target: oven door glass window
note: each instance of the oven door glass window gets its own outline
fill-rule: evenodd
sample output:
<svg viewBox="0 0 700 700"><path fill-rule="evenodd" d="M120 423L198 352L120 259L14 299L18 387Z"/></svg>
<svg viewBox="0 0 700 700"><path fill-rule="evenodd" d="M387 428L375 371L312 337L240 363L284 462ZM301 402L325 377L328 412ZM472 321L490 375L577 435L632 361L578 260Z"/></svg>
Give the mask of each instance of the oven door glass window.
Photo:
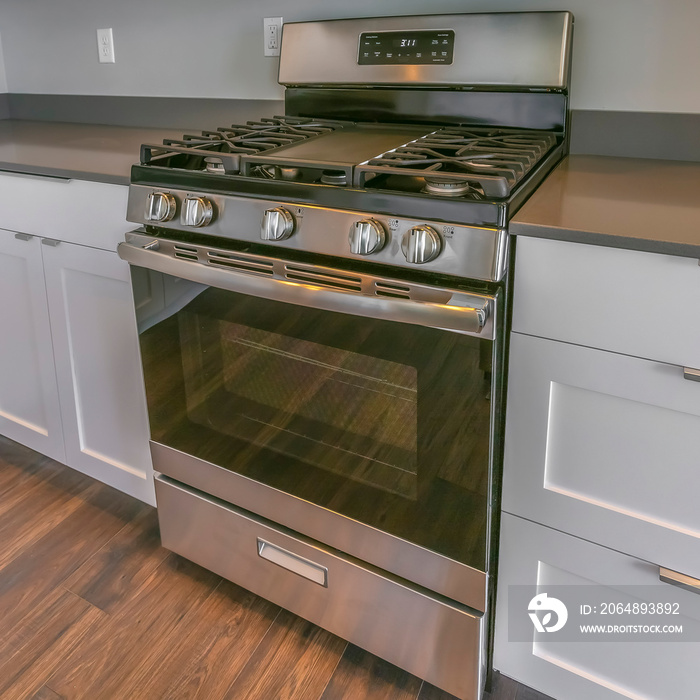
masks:
<svg viewBox="0 0 700 700"><path fill-rule="evenodd" d="M150 421L153 440L433 550L478 569L485 567L490 442L492 341L462 334L269 301L164 276L165 305L140 320L140 337Z"/></svg>

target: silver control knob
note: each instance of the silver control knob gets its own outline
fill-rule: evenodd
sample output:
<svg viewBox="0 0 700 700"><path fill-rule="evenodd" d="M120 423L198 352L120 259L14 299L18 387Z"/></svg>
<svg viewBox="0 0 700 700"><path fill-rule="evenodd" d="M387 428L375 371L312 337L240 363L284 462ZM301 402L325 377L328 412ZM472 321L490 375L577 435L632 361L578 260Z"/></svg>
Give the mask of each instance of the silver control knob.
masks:
<svg viewBox="0 0 700 700"><path fill-rule="evenodd" d="M161 192L153 192L148 195L145 217L146 221L165 222L172 220L176 213L177 203L175 197L169 193Z"/></svg>
<svg viewBox="0 0 700 700"><path fill-rule="evenodd" d="M403 237L401 247L406 258L409 263L420 264L426 263L434 259L440 254L442 247L442 241L439 234L430 226L422 225L413 227L406 232Z"/></svg>
<svg viewBox="0 0 700 700"><path fill-rule="evenodd" d="M199 228L208 225L212 221L214 212L212 203L207 199L203 197L187 196L183 202L181 214L181 225Z"/></svg>
<svg viewBox="0 0 700 700"><path fill-rule="evenodd" d="M291 213L282 207L278 207L273 209L269 209L264 212L261 229L261 240L281 241L288 238L294 233L295 221Z"/></svg>
<svg viewBox="0 0 700 700"><path fill-rule="evenodd" d="M384 247L386 240L386 236L384 228L381 223L373 219L366 219L355 222L351 228L349 238L350 249L353 254L367 256L379 251Z"/></svg>

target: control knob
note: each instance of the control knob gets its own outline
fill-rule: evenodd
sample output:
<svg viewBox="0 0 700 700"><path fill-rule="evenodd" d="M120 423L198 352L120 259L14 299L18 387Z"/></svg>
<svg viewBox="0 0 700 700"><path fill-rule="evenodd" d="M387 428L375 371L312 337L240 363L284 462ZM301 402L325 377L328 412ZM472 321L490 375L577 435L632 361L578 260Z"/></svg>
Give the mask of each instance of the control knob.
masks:
<svg viewBox="0 0 700 700"><path fill-rule="evenodd" d="M183 225L197 228L206 226L212 221L214 212L212 203L204 197L188 196L183 202L181 214L181 224Z"/></svg>
<svg viewBox="0 0 700 700"><path fill-rule="evenodd" d="M288 238L294 233L295 223L294 218L291 213L282 207L269 209L264 212L261 229L261 240L280 241Z"/></svg>
<svg viewBox="0 0 700 700"><path fill-rule="evenodd" d="M146 221L165 222L172 220L176 213L177 202L174 196L169 193L163 192L153 192L148 195L145 217Z"/></svg>
<svg viewBox="0 0 700 700"><path fill-rule="evenodd" d="M353 254L367 256L379 251L383 248L386 240L386 236L385 231L381 223L373 219L364 219L354 223L350 230L349 239L350 249Z"/></svg>
<svg viewBox="0 0 700 700"><path fill-rule="evenodd" d="M409 263L420 264L426 263L434 259L440 254L442 247L442 241L439 234L432 228L426 225L421 225L410 228L403 236L401 245L403 253Z"/></svg>

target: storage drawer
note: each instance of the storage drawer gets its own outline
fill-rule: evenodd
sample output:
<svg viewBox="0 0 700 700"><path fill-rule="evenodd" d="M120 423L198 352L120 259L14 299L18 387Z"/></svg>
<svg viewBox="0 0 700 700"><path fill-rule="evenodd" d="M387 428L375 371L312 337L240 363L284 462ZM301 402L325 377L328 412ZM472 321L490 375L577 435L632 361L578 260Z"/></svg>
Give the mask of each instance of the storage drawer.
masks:
<svg viewBox="0 0 700 700"><path fill-rule="evenodd" d="M512 333L504 464L503 510L700 578L700 467L700 382L685 380L682 367Z"/></svg>
<svg viewBox="0 0 700 700"><path fill-rule="evenodd" d="M495 638L494 666L503 673L558 700L621 700L628 697L638 700L698 700L697 662L700 657L700 643L692 641L671 641L672 637L666 635L664 641L599 641L550 641L546 633L536 633L532 625L532 641L509 641L508 615L523 615L528 625L527 610L513 609L509 606L509 586L531 586L539 594L548 592L553 596L576 585L572 598L585 597L580 591L597 583L597 596L612 602L657 604L663 600L677 606L678 615L649 616L649 625L682 625L686 634L699 639L700 595L659 581L659 567L513 516L504 515L502 522ZM569 615L565 625L580 624L577 608L569 599ZM585 620L593 624L605 623L605 616L596 613Z"/></svg>
<svg viewBox="0 0 700 700"><path fill-rule="evenodd" d="M482 636L482 619L462 606L452 605L390 577L380 570L366 568L358 562L220 501L213 499L160 475L155 482L162 541L165 547L191 560L461 698L475 699L482 684L482 670L479 665Z"/></svg>
<svg viewBox="0 0 700 700"><path fill-rule="evenodd" d="M696 259L525 237L517 240L514 299L513 329L519 332L700 369L700 270Z"/></svg>
<svg viewBox="0 0 700 700"><path fill-rule="evenodd" d="M117 244L123 240L125 232L130 225L125 219L127 204L128 187L120 185L19 174L1 173L0 178L0 228L108 250L116 251Z"/></svg>

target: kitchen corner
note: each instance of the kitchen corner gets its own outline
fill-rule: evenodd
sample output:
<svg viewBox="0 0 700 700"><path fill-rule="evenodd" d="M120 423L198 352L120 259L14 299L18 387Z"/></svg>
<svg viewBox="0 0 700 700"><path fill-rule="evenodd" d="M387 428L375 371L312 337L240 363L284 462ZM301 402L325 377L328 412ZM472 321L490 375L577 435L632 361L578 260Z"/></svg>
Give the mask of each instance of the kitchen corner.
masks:
<svg viewBox="0 0 700 700"><path fill-rule="evenodd" d="M0 613L18 636L33 631L29 643L11 637L6 668L18 668L19 654L33 655L28 671L0 679L0 696L72 700L81 697L277 700L454 700L453 695L345 641L359 628L358 619L340 613L365 593L352 576L373 575L379 595L375 619L425 621L423 636L447 658L452 645L411 596L483 620L495 611L492 666L495 671L484 694L472 700L611 700L625 698L695 700L700 634L686 642L559 642L543 627L517 640L512 622L515 590L579 593L586 586L621 604L677 605L687 635L700 626L700 106L695 113L627 112L617 95L609 111L590 95L573 112L570 149L528 197L514 200L495 270L503 272L513 318L501 330L509 341L507 385L492 379L489 360L501 355L500 341L469 337L471 326L454 347L441 345L446 326L420 329L475 395L506 392L502 487L496 473L472 475L475 482L495 475L489 501L503 506L486 517L490 527L501 518L492 570L469 559L469 574L479 574L477 595L463 583L459 594L439 587L451 585L433 559L420 559L423 573L410 569L418 549L440 550L428 539L407 541L390 573L365 554L362 528L388 529L398 518L378 498L375 521L365 526L340 488L309 483L318 468L292 465L296 426L353 419L352 416L285 415L280 436L270 437L281 399L251 379L236 400L243 402L254 426L234 425L230 400L207 406L211 385L243 384L250 356L267 354L264 364L282 398L314 389L311 381L287 382L301 359L328 373L335 362L348 403L364 381L394 392L379 406L398 427L379 458L366 460L349 493L365 497L369 486L413 500L426 489L413 473L393 474L394 453L404 455L406 426L425 422L427 401L419 413L394 409L397 400L408 405L426 386L405 370L416 343L395 320L366 319L368 327L394 323L394 350L384 352L371 378L358 350L324 335L310 310L296 316L255 298L247 307L229 291L207 304L203 283L184 273L135 266L132 271L115 250L134 226L125 220L132 166L147 174L141 145L178 144L185 134L285 113L281 100L18 94L6 96L6 119L0 119L0 528L9 533L7 550L0 551ZM251 225L253 247L208 249L199 222L206 209L183 213L196 185L149 182L128 218L145 228L129 238L140 254L171 252L179 267L205 259L222 280L225 272L242 270L256 288L277 276L279 263L261 259L259 218L271 239L290 225L281 208L292 216L292 233L313 224L314 201L291 208L283 188L305 182L280 182ZM390 241L392 278L373 280L389 302L406 292L395 287L397 270L407 263L388 210L335 224L353 251ZM171 470L159 496L174 515L168 525L167 549L182 548L190 562L160 546L142 362L150 384L151 427L174 445L156 445L153 454ZM268 420L259 440L277 441L288 476L271 469L269 498L255 515L264 467L247 457L246 435ZM336 565L345 583L337 612L322 610L336 636L308 621L306 590L326 587ZM346 508L352 531L315 515L312 524L281 493L308 487L305 502L323 493L324 510ZM215 521L236 518L236 527L257 544L252 557L219 556L229 545ZM335 270L311 266L296 249L282 262L312 288ZM214 187L210 222L249 221L240 197L236 209ZM269 566L292 582L280 600L256 586L256 566ZM468 536L445 538L488 559L477 529L454 517ZM450 442L488 456L489 447L464 440L456 422L445 415ZM486 304L503 292L487 275L483 288L456 291ZM246 462L235 482L220 478L234 444ZM342 451L366 451L381 422ZM192 465L184 445L203 463L203 481L190 483ZM435 522L450 530L439 500L429 502ZM244 328L266 314L278 320L278 328ZM436 291L415 273L405 288ZM482 686L486 668L462 661ZM363 334L358 323L337 326L353 339ZM501 419L483 411L469 425ZM213 183L219 162L200 169ZM368 264L360 260L361 285L367 287ZM55 634L55 620L68 620L65 635ZM473 646L488 647L488 625ZM269 265L261 282L247 272ZM439 383L446 398L455 394L448 382ZM197 499L191 520L181 514ZM338 485L344 466L327 483Z"/></svg>

